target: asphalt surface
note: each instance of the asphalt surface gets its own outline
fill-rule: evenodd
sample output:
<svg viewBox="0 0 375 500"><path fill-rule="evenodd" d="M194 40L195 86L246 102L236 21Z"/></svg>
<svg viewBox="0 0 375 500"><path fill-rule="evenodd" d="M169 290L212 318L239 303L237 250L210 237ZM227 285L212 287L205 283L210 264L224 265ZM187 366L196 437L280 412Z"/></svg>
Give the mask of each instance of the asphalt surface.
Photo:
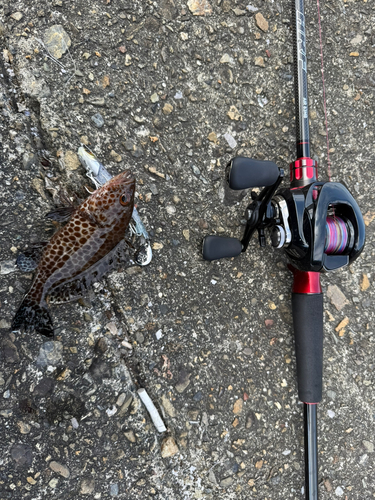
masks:
<svg viewBox="0 0 375 500"><path fill-rule="evenodd" d="M225 167L230 158L239 155L271 160L286 170L295 156L291 15L289 1L257 1L251 2L162 0L155 2L100 0L4 1L0 1L1 69L1 204L0 237L1 253L0 480L0 499L150 498L167 499L301 499L304 479L302 407L297 398L291 308L291 277L284 254L252 241L248 251L236 259L207 263L201 257L202 239L207 233L241 237L243 215L250 193L229 193L225 187ZM375 497L374 460L374 217L374 177L375 7L372 1L333 0L320 2L332 181L344 181L358 202L365 217L368 242L360 258L348 268L322 276L324 295L324 396L319 408L319 498L368 499ZM32 242L49 240L56 227L43 216L60 203L59 192L85 197L85 186L94 188L75 155L82 141L88 145L113 175L129 167L137 178L137 206L153 241L153 260L148 267L126 266L101 280L84 300L50 307L56 332L53 340L33 334L10 333L10 323L33 277L14 268L15 257ZM312 156L319 161L319 179L328 180L317 6L309 1L306 14ZM145 387L165 423L167 432L158 433L136 391Z"/></svg>

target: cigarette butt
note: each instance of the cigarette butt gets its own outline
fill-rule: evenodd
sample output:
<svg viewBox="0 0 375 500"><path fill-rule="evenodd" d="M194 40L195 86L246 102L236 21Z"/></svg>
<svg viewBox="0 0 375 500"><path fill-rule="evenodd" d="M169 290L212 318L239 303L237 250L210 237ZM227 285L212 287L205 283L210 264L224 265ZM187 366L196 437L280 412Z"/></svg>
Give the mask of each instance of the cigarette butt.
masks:
<svg viewBox="0 0 375 500"><path fill-rule="evenodd" d="M167 430L160 416L158 411L152 401L145 389L142 388L137 391L139 396L147 409L154 424L157 431L161 433Z"/></svg>

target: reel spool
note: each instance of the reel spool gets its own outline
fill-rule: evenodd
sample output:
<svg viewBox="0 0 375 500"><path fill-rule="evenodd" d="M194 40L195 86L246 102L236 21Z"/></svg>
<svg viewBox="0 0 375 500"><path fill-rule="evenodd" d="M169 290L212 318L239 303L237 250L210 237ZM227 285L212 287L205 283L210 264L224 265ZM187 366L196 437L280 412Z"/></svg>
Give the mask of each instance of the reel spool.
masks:
<svg viewBox="0 0 375 500"><path fill-rule="evenodd" d="M236 190L265 186L258 196L252 191L252 201L246 209L245 216L247 221L243 239L214 236L206 236L203 246L203 256L205 260L214 260L226 257L234 257L245 251L254 232L258 232L260 246L266 246L265 230L269 232L272 246L284 250L295 268L301 271L316 272L337 269L348 264L356 259L362 251L365 241L365 228L360 208L344 184L329 182L313 182L305 187L277 190L284 176L284 172L274 162L255 160L238 156L229 163L228 187Z"/></svg>

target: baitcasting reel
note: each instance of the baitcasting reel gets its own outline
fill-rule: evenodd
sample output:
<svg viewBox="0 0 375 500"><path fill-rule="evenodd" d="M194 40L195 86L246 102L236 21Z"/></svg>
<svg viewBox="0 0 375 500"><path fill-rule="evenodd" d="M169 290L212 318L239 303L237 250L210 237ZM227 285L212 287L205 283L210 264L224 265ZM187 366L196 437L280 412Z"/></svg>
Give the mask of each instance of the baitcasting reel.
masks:
<svg viewBox="0 0 375 500"><path fill-rule="evenodd" d="M284 249L293 266L300 271L315 272L334 270L349 264L359 256L365 244L365 228L362 215L356 201L344 185L332 182L316 182L316 164L311 158L298 159L291 167L291 188L278 190L285 172L273 162L256 160L243 157L235 157L229 164L228 184L231 189L238 190L265 186L259 194L251 193L252 201L247 207L245 215L247 222L242 240L211 235L205 238L203 248L203 258L210 261L227 257L234 257L245 251L253 234L257 231L261 248L266 245L266 230L268 230L272 247ZM305 185L307 180L301 177L308 175L312 183Z"/></svg>

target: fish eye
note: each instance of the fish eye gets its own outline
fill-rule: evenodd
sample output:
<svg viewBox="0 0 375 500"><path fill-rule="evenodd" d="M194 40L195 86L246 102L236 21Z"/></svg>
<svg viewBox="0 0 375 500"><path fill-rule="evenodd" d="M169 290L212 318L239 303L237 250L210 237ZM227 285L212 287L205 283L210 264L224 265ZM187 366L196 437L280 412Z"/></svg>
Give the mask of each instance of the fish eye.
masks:
<svg viewBox="0 0 375 500"><path fill-rule="evenodd" d="M123 194L120 198L120 203L125 206L129 204L130 200L130 196L127 194Z"/></svg>

